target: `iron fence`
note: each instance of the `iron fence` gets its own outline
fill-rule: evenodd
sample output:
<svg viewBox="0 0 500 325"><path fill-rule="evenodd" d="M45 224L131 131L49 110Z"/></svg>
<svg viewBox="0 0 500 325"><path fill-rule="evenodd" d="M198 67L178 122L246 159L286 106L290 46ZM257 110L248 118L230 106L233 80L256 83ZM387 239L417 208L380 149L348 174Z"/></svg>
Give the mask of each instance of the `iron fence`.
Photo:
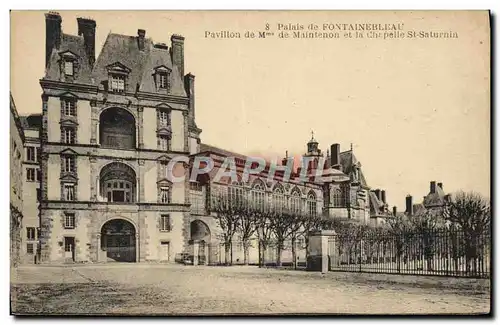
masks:
<svg viewBox="0 0 500 325"><path fill-rule="evenodd" d="M388 273L420 275L438 275L462 277L489 278L491 269L491 237L489 232L475 233L443 229L439 230L418 233L410 232L399 234L337 234L329 238L329 270L334 271Z"/></svg>

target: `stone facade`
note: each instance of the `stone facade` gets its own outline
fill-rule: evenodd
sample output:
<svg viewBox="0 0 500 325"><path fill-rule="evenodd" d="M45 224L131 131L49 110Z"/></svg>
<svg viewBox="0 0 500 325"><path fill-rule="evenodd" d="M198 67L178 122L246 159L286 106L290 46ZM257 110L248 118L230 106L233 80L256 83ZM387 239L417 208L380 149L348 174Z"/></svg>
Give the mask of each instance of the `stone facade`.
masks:
<svg viewBox="0 0 500 325"><path fill-rule="evenodd" d="M291 180L284 181L279 173L269 179L267 169L244 182L215 181L213 176L219 169L225 157L235 157L240 173L247 157L201 143L200 130L195 121L195 77L190 73L184 74L184 37L172 34L170 47L147 38L145 30L139 29L136 37L109 33L97 59L95 55L96 22L90 19L77 18L78 35L65 34L61 29L62 19L58 13L46 13L46 73L40 81L42 89L42 111L36 128L27 120L25 130L30 133L28 144L40 149L35 161L26 161L26 168L39 168L40 172L36 182L25 182L31 227L36 224L40 231L35 235L40 248L37 258L43 263L72 262L76 263L120 261L135 262L171 262L179 254L190 250L192 242L201 240L208 244L219 245L220 231L210 211L210 200L214 192L229 192L235 188L250 193L258 186L266 200L274 200L278 192L284 204L293 199L306 212L349 221L369 224L388 215L386 199L368 186L361 167L352 149L341 152L339 144L333 144L325 155L319 148L319 143L312 137L302 158L309 160L306 172L308 181L302 182L297 179L303 170L295 168ZM203 182L189 182L190 162L199 155L209 156L217 165ZM166 175L166 166L180 156L189 157L188 161L175 162L173 169L188 176L184 182L170 182ZM312 177L320 167L324 172L320 182ZM32 194L38 187L40 195L39 200ZM257 252L255 248L250 259L256 259Z"/></svg>
<svg viewBox="0 0 500 325"><path fill-rule="evenodd" d="M11 266L16 267L20 261L23 241L22 241L23 211L23 148L25 137L19 116L13 99L11 94L10 99L10 185L10 244Z"/></svg>
<svg viewBox="0 0 500 325"><path fill-rule="evenodd" d="M60 14L51 12L46 15L47 35L46 74L40 82L42 87L41 168L40 242L42 263L67 262L110 262L109 250L116 249L116 255L127 254L135 261L168 261L184 250L186 225L190 217L186 194L185 183L169 183L160 168L178 155L189 155L191 143L196 143L201 131L195 126L191 100L194 96L194 75L183 76L184 58L184 37L172 35L172 53L164 43L154 44L141 29L136 37L109 34L98 58L95 58L95 20L78 18L78 36L62 33ZM128 253L118 244L110 242L115 233L104 233L104 225L118 225L114 220L126 223L130 233L121 237L134 252ZM178 163L174 168L185 169L184 163ZM168 249L160 248L168 244Z"/></svg>

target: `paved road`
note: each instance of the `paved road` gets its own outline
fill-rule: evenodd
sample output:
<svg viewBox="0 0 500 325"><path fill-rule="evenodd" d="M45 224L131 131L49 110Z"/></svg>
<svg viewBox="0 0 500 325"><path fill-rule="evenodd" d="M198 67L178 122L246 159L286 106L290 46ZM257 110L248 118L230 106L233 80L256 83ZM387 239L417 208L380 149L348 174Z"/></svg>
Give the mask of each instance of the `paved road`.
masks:
<svg viewBox="0 0 500 325"><path fill-rule="evenodd" d="M268 314L289 313L381 314L489 313L489 280L478 280L392 275L344 273L331 273L324 275L309 272L262 269L255 267L198 267L174 265L120 265L65 267L35 267L23 268L18 271L14 287L17 310L23 313L36 313L109 314L183 314L262 313Z"/></svg>

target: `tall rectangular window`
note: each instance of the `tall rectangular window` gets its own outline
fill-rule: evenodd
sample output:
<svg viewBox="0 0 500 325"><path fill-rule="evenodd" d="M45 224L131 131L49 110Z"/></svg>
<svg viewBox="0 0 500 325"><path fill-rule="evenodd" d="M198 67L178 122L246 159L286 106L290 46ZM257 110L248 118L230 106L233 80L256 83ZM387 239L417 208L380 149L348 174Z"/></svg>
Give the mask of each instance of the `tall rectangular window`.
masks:
<svg viewBox="0 0 500 325"><path fill-rule="evenodd" d="M41 169L36 169L36 180L39 181L41 180Z"/></svg>
<svg viewBox="0 0 500 325"><path fill-rule="evenodd" d="M167 187L161 187L160 190L160 202L163 203L169 203L170 199L169 198L169 188Z"/></svg>
<svg viewBox="0 0 500 325"><path fill-rule="evenodd" d="M163 110L158 110L157 117L158 115L158 120L161 125L168 125L169 117L169 113L167 111Z"/></svg>
<svg viewBox="0 0 500 325"><path fill-rule="evenodd" d="M62 130L62 137L63 143L70 144L74 144L75 142L75 129L71 127L64 127Z"/></svg>
<svg viewBox="0 0 500 325"><path fill-rule="evenodd" d="M27 254L34 254L34 247L33 243L27 243Z"/></svg>
<svg viewBox="0 0 500 325"><path fill-rule="evenodd" d="M36 234L35 227L29 227L25 228L27 229L27 240L35 240L36 238L35 239Z"/></svg>
<svg viewBox="0 0 500 325"><path fill-rule="evenodd" d="M160 220L160 231L167 232L171 230L170 217L170 215L161 215Z"/></svg>
<svg viewBox="0 0 500 325"><path fill-rule="evenodd" d="M66 62L65 60L64 67L65 75L69 76L73 76L74 72L74 68L73 61L67 60Z"/></svg>
<svg viewBox="0 0 500 325"><path fill-rule="evenodd" d="M161 135L159 136L158 137L158 149L163 150L168 150L169 148L169 140L167 136Z"/></svg>
<svg viewBox="0 0 500 325"><path fill-rule="evenodd" d="M159 73L159 88L163 89L167 89L169 88L168 75L169 74L163 73Z"/></svg>
<svg viewBox="0 0 500 325"><path fill-rule="evenodd" d="M70 99L65 99L63 102L63 114L66 116L75 116L76 114L76 103L74 100Z"/></svg>
<svg viewBox="0 0 500 325"><path fill-rule="evenodd" d="M63 156L63 171L68 173L73 172L75 172L76 168L75 167L75 157L73 156Z"/></svg>
<svg viewBox="0 0 500 325"><path fill-rule="evenodd" d="M35 181L36 178L35 173L35 168L27 168L26 170L27 174L26 179L31 182Z"/></svg>
<svg viewBox="0 0 500 325"><path fill-rule="evenodd" d="M125 90L125 76L119 75L112 75L111 78L111 90L115 92L124 92Z"/></svg>
<svg viewBox="0 0 500 325"><path fill-rule="evenodd" d="M36 162L39 162L40 160L40 151L41 151L40 147L36 147Z"/></svg>
<svg viewBox="0 0 500 325"><path fill-rule="evenodd" d="M71 229L75 228L75 214L73 213L65 213L64 227L67 229Z"/></svg>
<svg viewBox="0 0 500 325"><path fill-rule="evenodd" d="M66 183L64 184L63 185L63 196L64 200L69 201L73 201L75 198L75 186L74 184Z"/></svg>
<svg viewBox="0 0 500 325"><path fill-rule="evenodd" d="M32 146L28 146L27 148L26 146L26 151L27 155L26 160L32 162L36 162L36 148Z"/></svg>

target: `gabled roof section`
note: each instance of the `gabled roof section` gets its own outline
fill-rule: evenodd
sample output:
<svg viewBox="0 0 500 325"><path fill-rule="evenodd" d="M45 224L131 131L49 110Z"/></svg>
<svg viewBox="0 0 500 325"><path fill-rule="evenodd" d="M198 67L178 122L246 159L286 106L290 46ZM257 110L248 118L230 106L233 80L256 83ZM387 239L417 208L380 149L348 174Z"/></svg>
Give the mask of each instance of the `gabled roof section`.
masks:
<svg viewBox="0 0 500 325"><path fill-rule="evenodd" d="M84 41L83 37L74 35L69 35L63 33L61 37L61 43L59 49L53 48L46 70L44 79L51 80L59 80L61 75L60 66L61 54L66 53L70 53L78 62L79 67L78 72L78 76L74 83L88 84L92 84L91 77L92 74L88 56L85 50Z"/></svg>
<svg viewBox="0 0 500 325"><path fill-rule="evenodd" d="M111 33L109 33L98 57L96 60L92 74L96 84L98 85L108 80L108 68L114 64L118 63L130 70L128 77L128 83L130 88L135 90L137 84L138 86L141 82L143 70L146 64L153 43L149 37L144 39L145 46L143 51L139 50L136 36L129 36Z"/></svg>
<svg viewBox="0 0 500 325"><path fill-rule="evenodd" d="M375 193L371 191L369 192L369 196L370 214L373 215L380 215L384 214L381 210L382 207L384 207L384 203L378 199Z"/></svg>
<svg viewBox="0 0 500 325"><path fill-rule="evenodd" d="M28 116L21 116L19 117L21 124L24 129L33 128L40 128L42 124L42 114L32 114Z"/></svg>
<svg viewBox="0 0 500 325"><path fill-rule="evenodd" d="M341 171L352 178L350 179L353 180L353 174L354 166L358 165L359 166L361 165L351 149L340 153L340 159ZM362 170L360 166L358 169L358 173L359 181L362 186L368 186L366 180L366 179Z"/></svg>
<svg viewBox="0 0 500 325"><path fill-rule="evenodd" d="M154 79L155 72L159 69L168 70L171 74L171 85L170 94L183 97L187 96L184 86L183 76L181 76L179 70L173 66L169 52L164 49L154 47L151 48L149 56L145 63L145 67L141 78L140 91L153 93L157 91Z"/></svg>
<svg viewBox="0 0 500 325"><path fill-rule="evenodd" d="M436 186L436 188L435 193L429 193L425 196L423 201L423 205L427 207L430 206L440 206L445 204L445 197L446 195L442 188L438 186Z"/></svg>

